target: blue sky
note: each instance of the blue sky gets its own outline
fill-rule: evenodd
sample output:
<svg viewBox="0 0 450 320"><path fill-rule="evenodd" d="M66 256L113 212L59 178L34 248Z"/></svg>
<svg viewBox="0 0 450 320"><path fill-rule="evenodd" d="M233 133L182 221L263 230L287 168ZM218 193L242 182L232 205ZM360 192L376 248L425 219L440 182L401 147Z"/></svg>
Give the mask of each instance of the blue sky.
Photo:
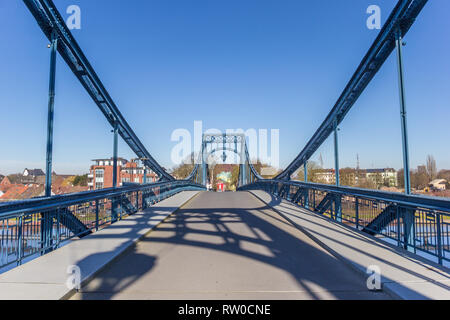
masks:
<svg viewBox="0 0 450 320"><path fill-rule="evenodd" d="M175 143L170 140L173 129L184 128L193 131L193 120L202 120L204 128L280 129L280 165L285 167L303 147L330 110L379 31L366 28L366 8L372 4L380 5L383 23L397 1L391 0L302 1L274 0L160 0L156 1L56 0L56 4L63 16L68 5L75 4L81 7L81 30L73 30L73 34L121 111L149 151L163 166L171 167L170 153ZM0 1L1 50L0 97L1 130L0 143L0 173L4 174L21 171L25 167L45 168L45 154L49 55L48 42L22 1ZM412 168L424 163L428 153L435 156L438 168L450 168L449 130L450 108L450 62L449 58L450 0L435 0L429 2L406 37L407 45L404 49L407 105ZM341 167L355 166L358 152L361 167L402 167L402 159L396 61L393 54L342 123L340 134ZM82 173L88 171L91 159L112 156L112 136L109 125L62 59L58 59L55 109L54 170L59 173ZM321 153L326 167L333 166L333 142L329 139L311 159L317 160ZM134 156L125 143L119 142L120 155L129 158Z"/></svg>

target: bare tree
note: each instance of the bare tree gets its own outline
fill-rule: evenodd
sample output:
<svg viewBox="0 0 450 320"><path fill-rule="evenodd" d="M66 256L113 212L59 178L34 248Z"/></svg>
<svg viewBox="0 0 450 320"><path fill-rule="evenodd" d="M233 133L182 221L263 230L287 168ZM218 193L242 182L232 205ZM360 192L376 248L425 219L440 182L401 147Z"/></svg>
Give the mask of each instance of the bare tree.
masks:
<svg viewBox="0 0 450 320"><path fill-rule="evenodd" d="M431 181L435 179L437 174L436 162L433 156L432 155L428 155L426 161L426 167L429 180Z"/></svg>
<svg viewBox="0 0 450 320"><path fill-rule="evenodd" d="M307 169L308 181L311 182L320 182L317 175L317 171L323 167L321 167L314 161L311 160L307 162ZM303 181L304 181L304 167L302 166L298 171L297 173L296 180Z"/></svg>
<svg viewBox="0 0 450 320"><path fill-rule="evenodd" d="M177 178L178 179L183 179L187 178L194 168L195 164L194 163L195 156L194 153L190 153L192 154L185 158L182 163L176 166L171 170L171 174Z"/></svg>

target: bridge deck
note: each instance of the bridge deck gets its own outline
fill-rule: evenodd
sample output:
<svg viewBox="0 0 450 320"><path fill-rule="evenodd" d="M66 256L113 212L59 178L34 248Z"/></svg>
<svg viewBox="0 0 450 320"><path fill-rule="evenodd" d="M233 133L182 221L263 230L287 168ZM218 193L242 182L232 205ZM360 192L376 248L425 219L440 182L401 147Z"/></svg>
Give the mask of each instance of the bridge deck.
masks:
<svg viewBox="0 0 450 320"><path fill-rule="evenodd" d="M390 297L382 292L369 292L366 286L366 280L347 265L326 251L297 228L249 192L224 193L202 192L141 240L134 248L123 255L102 271L78 293L71 298L76 299L387 299Z"/></svg>
<svg viewBox="0 0 450 320"><path fill-rule="evenodd" d="M81 282L87 281L106 265L116 258L162 221L197 194L198 191L183 191L152 206L140 212L134 214L99 231L80 239L71 241L66 245L0 275L0 300L7 299L37 299L56 300L70 295L71 291L66 284L69 276L68 267L72 265L78 266L81 271Z"/></svg>
<svg viewBox="0 0 450 320"><path fill-rule="evenodd" d="M286 200L282 200L260 190L249 191L266 203L316 241L360 274L367 277L366 271L369 266L377 266L380 271L383 290L396 298L412 300L421 299L450 299L450 270L446 268L372 236L343 224L331 221L327 218L294 205Z"/></svg>

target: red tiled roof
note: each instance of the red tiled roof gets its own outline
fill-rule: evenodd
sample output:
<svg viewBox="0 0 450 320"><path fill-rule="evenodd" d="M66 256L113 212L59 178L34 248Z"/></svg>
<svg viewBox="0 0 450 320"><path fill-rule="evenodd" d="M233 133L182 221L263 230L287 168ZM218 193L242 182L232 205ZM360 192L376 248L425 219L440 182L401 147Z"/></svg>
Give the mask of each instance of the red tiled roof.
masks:
<svg viewBox="0 0 450 320"><path fill-rule="evenodd" d="M28 188L28 186L19 184L14 184L16 185L10 185L10 186L6 192L0 197L1 200L8 200L21 199L20 197L22 193L24 193Z"/></svg>

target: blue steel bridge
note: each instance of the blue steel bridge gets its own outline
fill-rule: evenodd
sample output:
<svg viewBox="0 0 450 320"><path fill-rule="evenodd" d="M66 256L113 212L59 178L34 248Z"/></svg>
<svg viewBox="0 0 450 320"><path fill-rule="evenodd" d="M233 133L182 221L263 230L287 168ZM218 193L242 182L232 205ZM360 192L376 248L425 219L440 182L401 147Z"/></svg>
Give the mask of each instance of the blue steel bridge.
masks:
<svg viewBox="0 0 450 320"><path fill-rule="evenodd" d="M127 122L78 44L51 0L22 0L50 42L50 64L45 197L0 204L0 297L4 299L113 299L209 299L213 298L254 299L450 299L450 235L450 199L411 195L409 174L404 174L405 190L402 194L340 186L339 174L338 126L391 54L397 58L404 172L409 173L409 147L402 58L403 38L414 25L428 0L399 0L373 43L327 116L304 147L287 167L273 179L263 179L251 164L244 135L203 135L202 148L193 170L185 180L177 180L158 164ZM57 196L51 196L53 123L57 55L61 56L110 124L114 133L114 183L117 179L118 137L122 138L144 164L158 175L159 180L154 183L115 185L111 188ZM233 151L240 157L238 191L221 193L207 192L205 186L209 179L207 157L212 153ZM307 182L307 161L331 134L334 138L336 185L326 185ZM370 286L368 278L376 269L381 275L381 286ZM291 176L299 170L304 170L305 181L292 181Z"/></svg>

